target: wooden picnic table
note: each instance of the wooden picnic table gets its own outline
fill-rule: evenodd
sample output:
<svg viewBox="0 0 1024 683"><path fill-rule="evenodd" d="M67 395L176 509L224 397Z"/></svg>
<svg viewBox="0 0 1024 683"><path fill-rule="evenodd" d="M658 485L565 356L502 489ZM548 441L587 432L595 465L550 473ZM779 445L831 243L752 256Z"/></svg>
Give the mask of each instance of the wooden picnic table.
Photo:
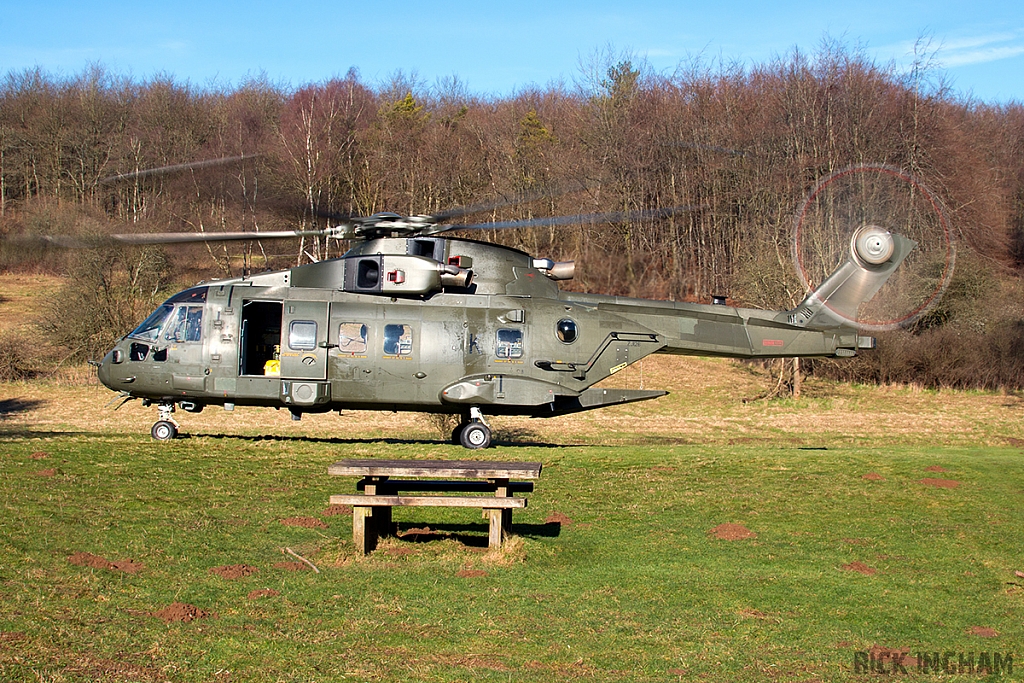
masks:
<svg viewBox="0 0 1024 683"><path fill-rule="evenodd" d="M539 479L542 463L464 461L359 459L339 461L329 466L328 473L335 476L361 476L357 487L363 494L331 495L331 505L347 505L353 507L353 539L357 550L365 554L375 548L378 537L393 534L392 507L400 506L480 507L489 522L489 548L499 548L511 528L512 509L526 507L527 499L513 496L517 492L531 492L534 484L521 481ZM431 492L435 495L402 495L408 492ZM457 493L463 495L437 495L437 493Z"/></svg>

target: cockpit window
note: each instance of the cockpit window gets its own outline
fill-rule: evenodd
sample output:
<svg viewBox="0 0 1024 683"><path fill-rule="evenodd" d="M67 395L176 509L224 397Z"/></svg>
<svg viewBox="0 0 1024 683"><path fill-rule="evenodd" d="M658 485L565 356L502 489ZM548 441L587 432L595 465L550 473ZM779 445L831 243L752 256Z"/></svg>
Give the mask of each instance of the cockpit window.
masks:
<svg viewBox="0 0 1024 683"><path fill-rule="evenodd" d="M168 341L179 342L197 342L201 339L203 306L194 306L178 305L173 316L171 324L167 326L164 339Z"/></svg>
<svg viewBox="0 0 1024 683"><path fill-rule="evenodd" d="M174 310L174 304L201 304L205 302L208 290L208 286L199 286L181 292L170 298L148 317L133 331L127 336L153 342L158 340L162 329ZM199 341L201 334L201 327L202 305L188 307L198 309L198 314L192 312L192 334L194 339L181 339L176 341ZM190 314L186 311L186 329L182 331L188 336L188 318ZM166 337L170 340L174 340L174 337Z"/></svg>
<svg viewBox="0 0 1024 683"><path fill-rule="evenodd" d="M156 341L164 324L174 309L173 305L168 304L164 304L155 311L133 331L128 335L131 337L151 341Z"/></svg>

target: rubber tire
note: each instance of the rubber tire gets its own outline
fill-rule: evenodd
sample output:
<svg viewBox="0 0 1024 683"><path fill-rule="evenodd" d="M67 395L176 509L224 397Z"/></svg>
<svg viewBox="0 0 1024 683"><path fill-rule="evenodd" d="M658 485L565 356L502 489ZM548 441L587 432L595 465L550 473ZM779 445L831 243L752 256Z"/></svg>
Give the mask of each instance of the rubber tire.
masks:
<svg viewBox="0 0 1024 683"><path fill-rule="evenodd" d="M461 435L465 428L468 423L460 423L453 431L451 437L451 443L454 445L461 445Z"/></svg>
<svg viewBox="0 0 1024 683"><path fill-rule="evenodd" d="M465 448L474 450L486 448L490 445L491 439L491 433L489 428L481 422L472 422L464 426L460 435L460 442Z"/></svg>
<svg viewBox="0 0 1024 683"><path fill-rule="evenodd" d="M172 422L164 420L158 420L153 426L151 430L151 435L153 439L160 441L166 441L171 440L177 437L178 431L174 424Z"/></svg>

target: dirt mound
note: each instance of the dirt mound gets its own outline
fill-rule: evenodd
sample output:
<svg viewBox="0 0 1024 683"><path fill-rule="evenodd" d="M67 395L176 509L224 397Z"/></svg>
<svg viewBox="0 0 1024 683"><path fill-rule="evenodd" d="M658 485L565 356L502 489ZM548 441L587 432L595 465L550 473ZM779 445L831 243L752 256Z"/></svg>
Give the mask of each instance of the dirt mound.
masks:
<svg viewBox="0 0 1024 683"><path fill-rule="evenodd" d="M140 572L145 568L144 564L131 559L112 561L100 556L85 552L77 552L66 558L69 563L79 566L84 566L96 569L102 569L133 574Z"/></svg>
<svg viewBox="0 0 1024 683"><path fill-rule="evenodd" d="M67 561L71 564L79 566L84 566L99 569L112 569L114 564L105 558L85 552L76 552L68 557Z"/></svg>
<svg viewBox="0 0 1024 683"><path fill-rule="evenodd" d="M57 474L56 469L50 468L38 471L33 473L33 476L42 477L52 477Z"/></svg>
<svg viewBox="0 0 1024 683"><path fill-rule="evenodd" d="M564 514L559 512L554 512L545 518L545 524L558 524L564 526L572 525L573 520Z"/></svg>
<svg viewBox="0 0 1024 683"><path fill-rule="evenodd" d="M710 530L707 533L719 539L724 540L732 541L756 538L757 534L748 529L742 525L730 523L724 523Z"/></svg>
<svg viewBox="0 0 1024 683"><path fill-rule="evenodd" d="M929 486L943 488L954 489L960 486L960 482L955 480L929 478L919 479L919 483Z"/></svg>
<svg viewBox="0 0 1024 683"><path fill-rule="evenodd" d="M478 578L483 577L488 575L488 572L481 570L466 569L462 569L456 573L456 577L461 578Z"/></svg>
<svg viewBox="0 0 1024 683"><path fill-rule="evenodd" d="M158 618L166 622L183 622L187 623L196 620L208 619L212 614L191 604L175 602L159 611L152 613L151 616Z"/></svg>
<svg viewBox="0 0 1024 683"><path fill-rule="evenodd" d="M855 561L848 564L842 565L842 569L848 571L854 571L862 574L868 576L874 575L877 571L877 570L859 561Z"/></svg>
<svg viewBox="0 0 1024 683"><path fill-rule="evenodd" d="M254 600L269 597L274 597L280 595L279 591L272 589L260 589L251 591L247 596L249 600Z"/></svg>
<svg viewBox="0 0 1024 683"><path fill-rule="evenodd" d="M32 453L29 457L33 460L40 460L48 458L49 454L45 452L39 451Z"/></svg>
<svg viewBox="0 0 1024 683"><path fill-rule="evenodd" d="M306 528L327 528L327 524L321 520L313 517L303 517L291 517L280 520L281 525Z"/></svg>
<svg viewBox="0 0 1024 683"><path fill-rule="evenodd" d="M234 565L226 565L210 568L209 572L227 579L236 579L249 576L257 572L258 568L248 565L240 564Z"/></svg>
<svg viewBox="0 0 1024 683"><path fill-rule="evenodd" d="M127 559L125 560L118 560L112 562L114 570L130 574L135 574L140 572L146 567L143 563L135 561L131 559Z"/></svg>
<svg viewBox="0 0 1024 683"><path fill-rule="evenodd" d="M304 563L296 561L284 561L273 564L273 568L289 571L302 571L309 570L309 567Z"/></svg>
<svg viewBox="0 0 1024 683"><path fill-rule="evenodd" d="M999 636L998 632L993 629L988 627L972 626L967 632L968 634L986 638L993 638Z"/></svg>
<svg viewBox="0 0 1024 683"><path fill-rule="evenodd" d="M925 468L925 471L932 472L936 472L940 473L950 471L945 468L941 466L937 465L933 465Z"/></svg>
<svg viewBox="0 0 1024 683"><path fill-rule="evenodd" d="M351 514L353 511L351 507L347 505L337 505L333 504L328 506L325 510L321 512L321 516L327 517L334 516Z"/></svg>
<svg viewBox="0 0 1024 683"><path fill-rule="evenodd" d="M874 472L869 472L861 477L866 480L875 481L885 481L885 478L879 474Z"/></svg>

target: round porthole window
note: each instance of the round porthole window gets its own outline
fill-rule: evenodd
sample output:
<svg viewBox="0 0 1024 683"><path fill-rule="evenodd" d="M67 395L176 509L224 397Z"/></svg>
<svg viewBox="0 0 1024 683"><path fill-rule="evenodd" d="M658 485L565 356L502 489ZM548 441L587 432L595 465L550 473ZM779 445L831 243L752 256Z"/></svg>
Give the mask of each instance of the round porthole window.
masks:
<svg viewBox="0 0 1024 683"><path fill-rule="evenodd" d="M577 340L578 332L577 324L572 319L562 319L557 323L556 334L559 340L568 344L572 343Z"/></svg>

